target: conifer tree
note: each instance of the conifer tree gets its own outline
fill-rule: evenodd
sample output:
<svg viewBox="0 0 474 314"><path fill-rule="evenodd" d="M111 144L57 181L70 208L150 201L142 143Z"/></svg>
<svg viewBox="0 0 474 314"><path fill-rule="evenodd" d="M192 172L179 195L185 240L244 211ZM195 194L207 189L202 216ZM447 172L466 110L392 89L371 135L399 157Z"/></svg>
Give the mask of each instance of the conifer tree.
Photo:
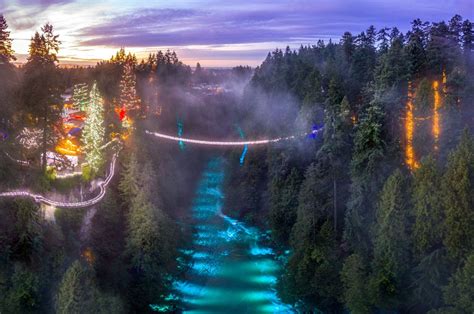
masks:
<svg viewBox="0 0 474 314"><path fill-rule="evenodd" d="M14 52L12 49L12 40L10 37L10 31L7 30L8 26L6 21L3 15L0 14L0 65L16 60L16 57L14 56Z"/></svg>
<svg viewBox="0 0 474 314"><path fill-rule="evenodd" d="M127 160L124 165L124 169L122 172L122 176L121 180L119 184L119 189L121 194L124 199L128 202L135 196L136 196L139 190L139 184L138 180L140 172L136 153L132 152Z"/></svg>
<svg viewBox="0 0 474 314"><path fill-rule="evenodd" d="M380 170L380 163L384 156L385 152L385 144L382 132L383 113L377 103L373 103L362 116L356 128L351 166L351 195L348 202L345 223L344 237L351 249L365 257L370 251L372 238L370 232L371 227L375 220L374 196L379 192L383 174Z"/></svg>
<svg viewBox="0 0 474 314"><path fill-rule="evenodd" d="M41 164L44 171L46 168L46 151L54 146L56 133L54 131L54 126L60 116L62 105L60 94L58 71L56 65L60 42L57 35L53 33L53 26L49 24L45 24L41 29L41 34L37 32L31 39L28 60L25 66L24 83L22 90L22 98L28 113L35 117L35 126L42 130L41 148L40 152L42 156Z"/></svg>
<svg viewBox="0 0 474 314"><path fill-rule="evenodd" d="M137 95L136 88L136 76L134 70L134 63L128 60L123 67L123 72L120 83L120 94L119 103L121 107L128 111L135 110L139 109L140 104L140 100Z"/></svg>
<svg viewBox="0 0 474 314"><path fill-rule="evenodd" d="M79 261L75 261L68 269L64 275L60 284L56 300L56 309L57 313L80 313L83 311L91 310L91 304L93 301L93 291L91 287L93 284L90 269L83 265Z"/></svg>
<svg viewBox="0 0 474 314"><path fill-rule="evenodd" d="M413 239L415 252L419 258L441 247L443 235L443 225L442 227L443 215L440 192L441 186L441 178L434 159L430 157L424 160L421 164L420 168L415 171L414 178L412 200L415 220L413 230Z"/></svg>
<svg viewBox="0 0 474 314"><path fill-rule="evenodd" d="M442 191L442 198L445 211L445 232L444 243L450 256L459 260L465 259L468 253L474 251L474 200L473 196L474 182L474 143L468 131L465 131L456 150L451 153L443 180Z"/></svg>
<svg viewBox="0 0 474 314"><path fill-rule="evenodd" d="M454 309L453 313L474 313L474 253L472 253L468 256L464 265L457 270L450 280L449 285L445 288L444 298L447 305L451 305Z"/></svg>
<svg viewBox="0 0 474 314"><path fill-rule="evenodd" d="M357 314L370 313L369 291L367 286L368 274L366 263L359 254L352 254L345 260L343 268L341 272L341 277L344 287L343 299L346 305L351 312Z"/></svg>
<svg viewBox="0 0 474 314"><path fill-rule="evenodd" d="M396 170L387 180L383 189L377 211L377 216L374 246L373 273L371 277L370 284L375 303L379 308L388 309L399 309L407 292L408 274L410 262L410 246L408 214L408 198L406 194L406 180L400 170Z"/></svg>
<svg viewBox="0 0 474 314"><path fill-rule="evenodd" d="M73 89L73 97L72 95L74 109L82 111L85 111L88 104L90 100L89 99L89 89L87 84L83 83L81 84L76 84Z"/></svg>
<svg viewBox="0 0 474 314"><path fill-rule="evenodd" d="M83 150L85 154L85 159L92 171L97 172L104 162L104 153L101 147L103 146L105 133L104 120L104 113L103 102L96 83L95 82L90 93L90 102L86 112L86 119L83 131L82 141L84 145Z"/></svg>
<svg viewBox="0 0 474 314"><path fill-rule="evenodd" d="M12 127L11 122L14 115L17 114L18 109L15 101L14 92L17 88L17 73L11 61L16 60L11 45L12 45L12 41L5 18L0 13L0 75L1 79L0 90L0 110L2 117L0 120L0 130L4 131Z"/></svg>
<svg viewBox="0 0 474 314"><path fill-rule="evenodd" d="M89 266L80 261L75 260L65 273L59 285L55 303L56 313L63 314L98 313L98 314L115 313L125 313L125 310L119 297L103 293L98 289L93 269Z"/></svg>

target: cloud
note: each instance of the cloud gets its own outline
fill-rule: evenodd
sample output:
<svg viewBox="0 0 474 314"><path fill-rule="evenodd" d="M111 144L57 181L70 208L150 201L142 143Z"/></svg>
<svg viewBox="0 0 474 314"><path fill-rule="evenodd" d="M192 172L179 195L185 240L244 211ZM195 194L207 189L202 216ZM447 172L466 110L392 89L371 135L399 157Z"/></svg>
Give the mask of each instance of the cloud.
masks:
<svg viewBox="0 0 474 314"><path fill-rule="evenodd" d="M447 0L443 1L421 0L393 0L389 1L369 0L225 0L178 0L170 2L134 0L0 0L0 8L5 7L7 20L11 27L17 53L27 53L27 40L44 22L51 22L63 41L62 54L80 57L86 56L95 59L109 56L110 51L120 47L130 48L134 52L146 52L165 47L179 51L190 58L229 60L250 60L254 58L259 60L267 54L263 53L276 47L283 48L287 45L294 48L302 44L313 44L319 39L332 39L337 41L346 30L358 34L372 24L378 28L396 26L403 32L409 29L411 20L419 17L423 20L434 21L447 20L458 12L465 18L473 18L473 0Z"/></svg>
<svg viewBox="0 0 474 314"><path fill-rule="evenodd" d="M12 5L31 6L43 8L46 8L52 5L63 4L74 2L77 0L18 0L14 1L10 0L3 0L1 1L5 1L8 6L8 4Z"/></svg>
<svg viewBox="0 0 474 314"><path fill-rule="evenodd" d="M410 21L417 17L431 19L457 13L454 9L460 6L457 2L442 6L423 1L414 2L406 0L396 2L358 1L349 2L340 0L325 0L317 2L300 0L294 1L253 2L246 0L237 5L226 2L219 6L210 5L204 8L176 9L138 9L130 13L112 17L97 26L84 28L79 34L85 38L80 44L87 46L121 46L130 47L232 44L267 42L292 43L299 40L304 42L330 37L337 38L346 30L359 33L372 24L380 27L403 24L408 27Z"/></svg>

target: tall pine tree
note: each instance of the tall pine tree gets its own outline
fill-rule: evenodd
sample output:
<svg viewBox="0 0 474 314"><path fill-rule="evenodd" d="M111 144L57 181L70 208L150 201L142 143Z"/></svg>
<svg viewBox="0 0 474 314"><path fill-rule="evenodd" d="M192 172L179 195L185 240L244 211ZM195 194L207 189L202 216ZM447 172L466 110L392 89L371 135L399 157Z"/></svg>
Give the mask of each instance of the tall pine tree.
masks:
<svg viewBox="0 0 474 314"><path fill-rule="evenodd" d="M444 242L450 255L455 259L462 260L466 258L467 254L474 250L474 198L472 192L474 188L474 143L469 133L466 131L462 136L461 140L456 150L450 155L446 172L443 179L442 192L442 198L445 211L445 233Z"/></svg>
<svg viewBox="0 0 474 314"><path fill-rule="evenodd" d="M136 84L135 65L132 61L128 61L124 63L123 72L120 83L120 92L119 105L127 111L138 110L140 105L140 100L137 95L136 88Z"/></svg>
<svg viewBox="0 0 474 314"><path fill-rule="evenodd" d="M6 21L3 15L0 15L0 65L16 60L16 57L14 56L14 52L12 48L12 40L10 37L10 31L7 30L8 26Z"/></svg>
<svg viewBox="0 0 474 314"><path fill-rule="evenodd" d="M25 117L26 123L38 128L42 130L42 137L40 146L41 162L44 171L46 168L46 151L55 146L55 137L54 126L59 119L62 107L61 93L59 82L58 70L56 65L60 42L57 35L54 34L52 25L46 24L41 28L42 34L36 32L30 43L28 60L25 66L25 71L22 90L22 98L27 110Z"/></svg>

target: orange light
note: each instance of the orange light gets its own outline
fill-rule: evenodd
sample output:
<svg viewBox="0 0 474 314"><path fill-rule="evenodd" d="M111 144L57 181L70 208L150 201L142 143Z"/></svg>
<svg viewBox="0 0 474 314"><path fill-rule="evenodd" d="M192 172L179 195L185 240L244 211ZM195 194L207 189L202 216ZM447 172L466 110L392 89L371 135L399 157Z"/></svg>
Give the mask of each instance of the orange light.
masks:
<svg viewBox="0 0 474 314"><path fill-rule="evenodd" d="M91 249L89 248L87 248L83 251L82 256L90 266L91 265L94 263L95 259L95 257Z"/></svg>
<svg viewBox="0 0 474 314"><path fill-rule="evenodd" d="M70 156L78 156L81 152L80 146L75 144L69 139L61 139L55 149L59 154Z"/></svg>
<svg viewBox="0 0 474 314"><path fill-rule="evenodd" d="M413 144L413 140L415 125L413 100L412 85L410 81L408 84L408 91L406 107L405 131L406 141L405 156L406 154L406 163L412 171L420 166L416 160Z"/></svg>
<svg viewBox="0 0 474 314"><path fill-rule="evenodd" d="M447 92L447 78L445 70L443 70L442 76L443 92L446 96Z"/></svg>
<svg viewBox="0 0 474 314"><path fill-rule="evenodd" d="M440 105L440 98L439 85L438 81L433 81L432 88L433 86L434 96L433 118L432 133L433 131L434 143L434 149L438 151L438 143L441 131L440 128L440 115L439 111ZM443 82L445 79L443 74L443 76Z"/></svg>

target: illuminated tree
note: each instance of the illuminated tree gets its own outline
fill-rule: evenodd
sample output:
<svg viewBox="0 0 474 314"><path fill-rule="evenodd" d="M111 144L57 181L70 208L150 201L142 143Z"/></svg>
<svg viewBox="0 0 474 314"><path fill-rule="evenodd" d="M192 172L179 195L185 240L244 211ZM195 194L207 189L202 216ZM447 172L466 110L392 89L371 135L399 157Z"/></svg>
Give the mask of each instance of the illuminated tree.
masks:
<svg viewBox="0 0 474 314"><path fill-rule="evenodd" d="M88 103L89 103L89 96L88 85L84 83L80 84L78 84L74 86L73 95L73 101L74 109L82 111L85 111Z"/></svg>
<svg viewBox="0 0 474 314"><path fill-rule="evenodd" d="M95 82L90 93L90 102L86 110L86 119L83 131L82 142L83 140L84 146L83 150L85 153L85 158L90 167L95 172L100 168L104 161L104 156L103 151L101 148L103 144L105 134L104 119L104 113L103 102L99 91Z"/></svg>
<svg viewBox="0 0 474 314"><path fill-rule="evenodd" d="M137 95L136 88L136 76L134 72L134 64L132 60L130 60L125 63L122 76L120 83L120 95L119 102L120 106L128 111L138 109L140 104L140 100Z"/></svg>

